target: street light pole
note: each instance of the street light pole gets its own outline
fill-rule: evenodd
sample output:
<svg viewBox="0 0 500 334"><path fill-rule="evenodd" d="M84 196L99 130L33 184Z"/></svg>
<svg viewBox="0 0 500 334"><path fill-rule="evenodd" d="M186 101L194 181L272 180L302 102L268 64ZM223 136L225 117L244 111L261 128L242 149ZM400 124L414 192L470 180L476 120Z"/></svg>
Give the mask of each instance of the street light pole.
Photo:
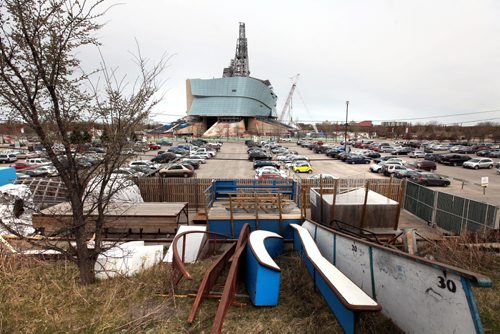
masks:
<svg viewBox="0 0 500 334"><path fill-rule="evenodd" d="M346 120L345 125L344 142L344 152L347 152L347 138L348 120L348 111L349 101L346 101Z"/></svg>

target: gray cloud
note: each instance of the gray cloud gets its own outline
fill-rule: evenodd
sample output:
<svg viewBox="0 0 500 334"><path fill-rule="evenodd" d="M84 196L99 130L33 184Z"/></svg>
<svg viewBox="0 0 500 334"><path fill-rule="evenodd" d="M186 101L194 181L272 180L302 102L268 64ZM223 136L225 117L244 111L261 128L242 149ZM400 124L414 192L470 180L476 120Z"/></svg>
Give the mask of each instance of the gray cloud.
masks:
<svg viewBox="0 0 500 334"><path fill-rule="evenodd" d="M135 50L135 38L139 43L143 54L155 61L165 52L175 54L165 75L166 98L157 111L159 121L168 121L176 118L170 114L186 114L185 79L190 78L205 78L220 77L234 54L239 21L246 23L251 75L271 81L279 98L278 111L283 104L291 86L290 76L301 73L298 88L310 112L296 95L295 102L296 118L303 120L344 120L345 100L350 100L350 120L405 119L500 109L500 43L498 37L500 25L500 3L496 1L385 1L381 0L351 1L194 1L128 0L110 10L106 15L106 26L98 33L103 44L101 49L107 61L132 77L131 56L126 52ZM435 121L447 123L496 118L500 123L500 112L444 118L430 118L420 122ZM97 51L82 51L85 66L90 67L98 65Z"/></svg>

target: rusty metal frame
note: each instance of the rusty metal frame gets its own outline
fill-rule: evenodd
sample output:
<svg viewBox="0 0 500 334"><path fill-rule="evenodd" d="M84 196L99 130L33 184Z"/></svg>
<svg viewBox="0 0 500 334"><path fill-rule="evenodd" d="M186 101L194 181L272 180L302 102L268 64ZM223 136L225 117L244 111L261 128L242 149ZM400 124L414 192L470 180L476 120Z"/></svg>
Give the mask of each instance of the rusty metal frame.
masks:
<svg viewBox="0 0 500 334"><path fill-rule="evenodd" d="M213 334L217 334L221 332L222 327L225 316L227 313L230 306L233 302L235 297L237 280L240 258L247 244L250 232L250 228L249 224L244 224L242 228L236 245L236 249L232 259L231 266L224 287L221 299L216 314L211 332Z"/></svg>
<svg viewBox="0 0 500 334"><path fill-rule="evenodd" d="M236 243L233 243L210 267L205 273L200 285L190 312L188 318L187 322L192 323L195 318L200 306L204 299L210 297L210 292L212 288L215 284L218 278L233 254L234 254L236 247Z"/></svg>
<svg viewBox="0 0 500 334"><path fill-rule="evenodd" d="M228 239L231 237L224 234L215 232L205 231L187 231L176 235L172 243L173 255L172 262L172 266L171 281L173 286L176 286L182 277L184 277L189 280L193 279L191 275L187 270L184 262L186 243L186 235L194 233L202 233L207 234L211 236L222 237ZM178 242L182 237L183 243L183 247L182 258L179 254L177 246ZM217 238L214 238L215 242L217 242Z"/></svg>

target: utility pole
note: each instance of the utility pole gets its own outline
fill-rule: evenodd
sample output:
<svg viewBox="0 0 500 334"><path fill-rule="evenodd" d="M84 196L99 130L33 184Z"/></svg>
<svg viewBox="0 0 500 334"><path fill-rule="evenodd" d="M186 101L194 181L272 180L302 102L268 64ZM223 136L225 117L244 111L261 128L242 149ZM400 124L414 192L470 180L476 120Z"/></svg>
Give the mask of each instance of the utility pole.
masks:
<svg viewBox="0 0 500 334"><path fill-rule="evenodd" d="M347 152L347 138L348 120L348 111L349 101L346 101L346 120L345 125L344 142L344 152L348 153Z"/></svg>

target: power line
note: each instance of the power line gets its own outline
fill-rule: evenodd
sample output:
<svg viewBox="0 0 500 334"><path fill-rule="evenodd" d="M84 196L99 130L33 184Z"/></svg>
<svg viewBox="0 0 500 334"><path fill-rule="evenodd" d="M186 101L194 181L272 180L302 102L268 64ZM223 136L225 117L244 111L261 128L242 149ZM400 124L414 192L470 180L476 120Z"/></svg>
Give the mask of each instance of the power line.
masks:
<svg viewBox="0 0 500 334"><path fill-rule="evenodd" d="M500 112L500 108L495 110L491 110L475 112L461 113L456 114L440 115L424 117L420 117L403 119L382 120L371 120L374 121L378 122L387 121L392 121L419 120L423 119L440 118L452 117L459 116L472 115L479 114L496 112Z"/></svg>
<svg viewBox="0 0 500 334"><path fill-rule="evenodd" d="M500 120L500 117L495 118L485 119L469 121L457 122L450 123L444 124L442 125L455 125L467 123L476 123L490 121L496 120Z"/></svg>
<svg viewBox="0 0 500 334"><path fill-rule="evenodd" d="M498 112L500 112L500 109L494 109L496 110L491 110L474 112L462 113L443 115L438 115L422 117L409 118L399 119L376 119L370 121L374 122L385 122L408 121L419 120L430 119L462 116L480 114ZM297 122L302 122L306 123L313 122L322 122L325 120L307 120L297 120ZM342 123L343 125L344 120L333 120L329 122L338 123ZM454 122L457 123L466 123L464 122ZM488 118L484 121L489 120ZM469 122L474 122L472 121L466 121ZM496 119L498 118L493 118Z"/></svg>

